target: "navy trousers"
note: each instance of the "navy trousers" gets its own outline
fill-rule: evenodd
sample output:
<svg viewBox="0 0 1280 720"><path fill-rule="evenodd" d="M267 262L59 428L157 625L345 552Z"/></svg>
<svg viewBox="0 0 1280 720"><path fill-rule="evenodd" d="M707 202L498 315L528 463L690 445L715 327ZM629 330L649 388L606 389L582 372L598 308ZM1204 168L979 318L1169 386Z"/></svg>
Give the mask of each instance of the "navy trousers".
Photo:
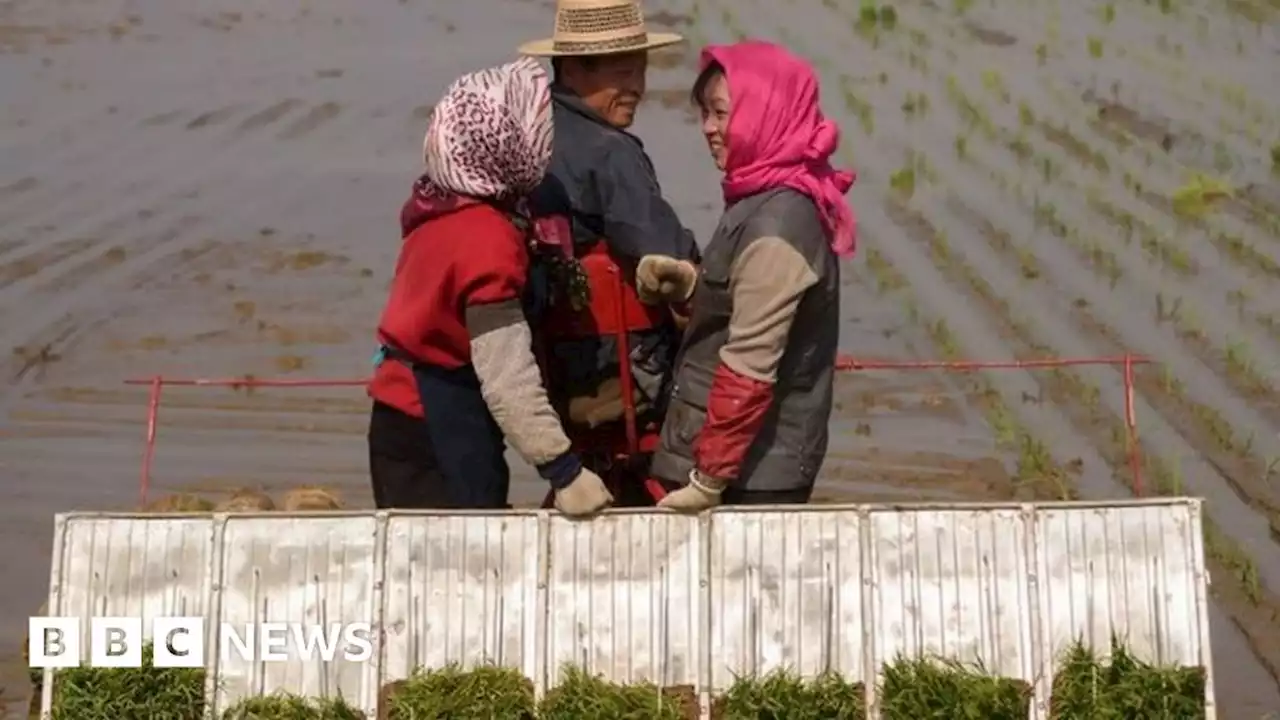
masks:
<svg viewBox="0 0 1280 720"><path fill-rule="evenodd" d="M506 441L484 402L478 379L470 366L452 370L405 362L412 369L426 416L425 421L378 402L373 403L368 436L371 478L375 502L379 509L507 509L510 475L504 455Z"/></svg>

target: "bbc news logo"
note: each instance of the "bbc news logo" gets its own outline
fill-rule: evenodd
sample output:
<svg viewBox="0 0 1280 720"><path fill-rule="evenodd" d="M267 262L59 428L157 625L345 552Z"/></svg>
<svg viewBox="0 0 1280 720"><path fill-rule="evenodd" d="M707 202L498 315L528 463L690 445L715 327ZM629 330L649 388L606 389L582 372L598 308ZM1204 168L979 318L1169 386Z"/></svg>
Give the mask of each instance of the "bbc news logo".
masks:
<svg viewBox="0 0 1280 720"><path fill-rule="evenodd" d="M218 648L223 662L236 657L245 662L331 661L366 662L373 656L372 628L369 623L328 624L268 623L240 625L218 623ZM92 617L89 622L88 650L90 667L140 667L146 638L141 617ZM84 654L84 640L81 636L82 621L77 617L42 616L29 618L29 666L39 668L79 667ZM206 653L206 619L201 617L157 617L150 623L154 666L188 668L204 666Z"/></svg>

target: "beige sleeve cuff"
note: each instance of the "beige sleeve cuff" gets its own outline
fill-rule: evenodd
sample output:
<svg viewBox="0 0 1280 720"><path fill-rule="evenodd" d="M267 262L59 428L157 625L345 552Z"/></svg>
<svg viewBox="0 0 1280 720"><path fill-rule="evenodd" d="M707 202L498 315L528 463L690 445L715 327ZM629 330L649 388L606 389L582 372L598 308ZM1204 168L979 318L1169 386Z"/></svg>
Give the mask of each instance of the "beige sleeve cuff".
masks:
<svg viewBox="0 0 1280 720"><path fill-rule="evenodd" d="M730 284L733 306L728 340L720 352L721 361L741 375L764 382L774 383L779 362L785 350L796 311L805 292L817 283L818 277L807 260L795 247L781 237L771 236L752 240L733 263Z"/></svg>

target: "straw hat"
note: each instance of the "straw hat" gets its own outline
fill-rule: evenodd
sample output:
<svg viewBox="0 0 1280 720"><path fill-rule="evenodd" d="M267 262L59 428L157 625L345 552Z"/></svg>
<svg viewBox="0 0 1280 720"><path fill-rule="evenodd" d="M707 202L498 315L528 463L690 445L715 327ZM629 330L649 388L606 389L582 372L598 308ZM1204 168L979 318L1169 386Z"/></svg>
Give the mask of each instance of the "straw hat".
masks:
<svg viewBox="0 0 1280 720"><path fill-rule="evenodd" d="M557 0L555 30L553 37L526 43L519 48L520 54L543 57L584 56L604 55L654 49L682 42L684 37L673 33L651 33L646 31L642 9L637 0Z"/></svg>

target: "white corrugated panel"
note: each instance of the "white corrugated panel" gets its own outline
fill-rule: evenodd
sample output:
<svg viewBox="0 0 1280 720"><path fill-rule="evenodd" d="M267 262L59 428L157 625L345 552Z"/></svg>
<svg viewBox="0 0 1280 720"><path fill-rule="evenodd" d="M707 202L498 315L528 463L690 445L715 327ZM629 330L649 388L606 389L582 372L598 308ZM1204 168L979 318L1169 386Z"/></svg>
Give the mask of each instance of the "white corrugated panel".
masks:
<svg viewBox="0 0 1280 720"><path fill-rule="evenodd" d="M377 520L370 514L326 517L249 516L228 519L222 529L218 572L220 592L213 601L218 604L215 617L238 628L265 623L297 622L326 626L331 623L372 622L379 599L375 597ZM311 696L340 696L365 707L373 706L378 691L365 672L366 663L354 664L337 658L334 662L290 660L286 662L246 662L236 653L219 653L217 708L226 708L245 696L268 694L280 687Z"/></svg>
<svg viewBox="0 0 1280 720"><path fill-rule="evenodd" d="M790 667L811 676L830 669L857 680L865 679L866 657L864 599L865 593L861 537L867 518L856 511L809 508L801 510L723 510L711 515L709 534L710 553L709 674L711 693L723 692L739 675L764 673L773 668Z"/></svg>
<svg viewBox="0 0 1280 720"><path fill-rule="evenodd" d="M552 516L549 525L546 656L548 687L556 684L564 664L574 664L622 682L651 681L663 686L696 685L699 641L701 544L698 519L667 513L623 511L583 522Z"/></svg>
<svg viewBox="0 0 1280 720"><path fill-rule="evenodd" d="M1133 505L1071 509L1046 508L1037 512L1033 572L1038 579L1037 633L1041 649L1038 700L1046 701L1054 663L1071 642L1081 638L1094 647L1108 649L1113 631L1138 655L1149 661L1204 667L1209 671L1207 693L1211 700L1213 693L1207 602L1208 577L1204 565L1201 507L1199 501L1179 506Z"/></svg>
<svg viewBox="0 0 1280 720"><path fill-rule="evenodd" d="M705 699L729 687L734 677L788 666L811 676L829 669L865 683L873 710L879 669L897 655L935 654L975 663L1034 685L1033 718L1046 718L1055 659L1078 636L1103 649L1115 631L1144 659L1204 666L1209 672L1210 718L1214 717L1199 500L1178 499L1106 504L875 506L721 509L698 518L651 511L615 511L591 521L572 521L547 511L287 514L169 518L75 514L57 517L50 613L75 616L196 615L239 625L261 622L370 623L382 633L373 663L249 663L207 648L218 709L245 695L278 691L341 696L375 714L380 686L407 676L412 668L497 663L521 669L543 693L569 662L619 681L694 686Z"/></svg>
<svg viewBox="0 0 1280 720"><path fill-rule="evenodd" d="M440 514L391 516L388 521L381 624L385 630L382 683L405 679L415 667L441 667L454 662L462 665L499 664L519 668L530 678L538 678L541 666L536 640L540 624L540 518L536 513L466 514Z"/></svg>
<svg viewBox="0 0 1280 720"><path fill-rule="evenodd" d="M868 575L870 579L872 666L878 669L898 657L939 656L976 664L997 675L1031 681L1034 676L1030 578L1027 549L1029 513L1015 507L982 509L924 509L907 513L888 509L869 512Z"/></svg>

